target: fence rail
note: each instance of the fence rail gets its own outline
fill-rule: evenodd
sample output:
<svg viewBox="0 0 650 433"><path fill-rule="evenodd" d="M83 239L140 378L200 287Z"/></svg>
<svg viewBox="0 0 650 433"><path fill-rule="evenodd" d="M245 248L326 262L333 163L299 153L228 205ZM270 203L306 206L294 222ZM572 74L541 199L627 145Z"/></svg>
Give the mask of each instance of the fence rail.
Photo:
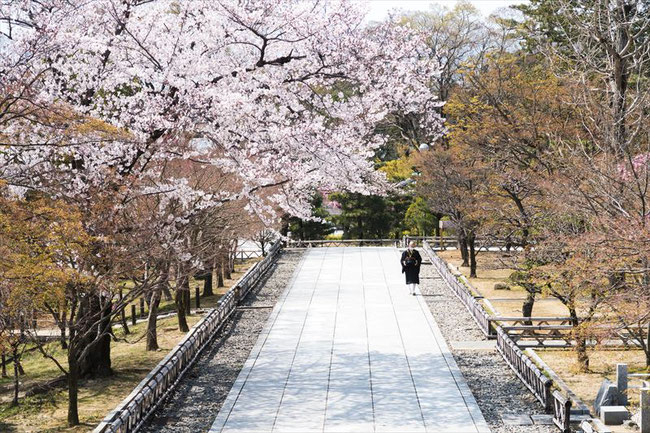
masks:
<svg viewBox="0 0 650 433"><path fill-rule="evenodd" d="M286 247L293 248L331 247L361 246L384 246L397 247L401 246L402 240L398 239L346 239L342 240L289 240Z"/></svg>
<svg viewBox="0 0 650 433"><path fill-rule="evenodd" d="M410 241L414 241L419 244L429 243L430 247L433 249L440 249L444 250L449 249L456 249L458 246L458 238L454 236L403 236L402 245L406 246ZM477 250L504 251L513 251L522 249L520 245L516 243L508 242L502 239L497 239L484 237L480 237L476 239L475 243Z"/></svg>
<svg viewBox="0 0 650 433"><path fill-rule="evenodd" d="M545 376L542 372L526 354L521 351L521 350L505 331L499 326L496 327L497 341L497 349L507 363L519 378L549 412L552 407L551 388L553 383L551 379Z"/></svg>
<svg viewBox="0 0 650 433"><path fill-rule="evenodd" d="M239 301L245 297L272 265L277 257L280 250L280 243L276 241L270 249L268 254L262 261L258 262L243 275L237 282L219 301L218 307L209 311L188 333L183 339L136 387L93 431L93 433L106 433L110 432L129 433L136 432L143 424L150 415L175 387L203 350L234 311Z"/></svg>
<svg viewBox="0 0 650 433"><path fill-rule="evenodd" d="M558 391L554 391L552 397L553 395L553 421L556 426L564 433L571 433L570 422L570 412L572 404L571 400L563 395Z"/></svg>
<svg viewBox="0 0 650 433"><path fill-rule="evenodd" d="M262 254L263 255L261 250L237 250L234 254L234 258L237 260L243 261L248 259L252 259L262 257Z"/></svg>
<svg viewBox="0 0 650 433"><path fill-rule="evenodd" d="M494 338L495 334L494 329L491 324L491 318L479 301L474 296L466 286L461 282L451 273L446 264L433 250L425 239L423 242L423 250L439 273L454 293L468 310L476 322L483 333L490 338Z"/></svg>

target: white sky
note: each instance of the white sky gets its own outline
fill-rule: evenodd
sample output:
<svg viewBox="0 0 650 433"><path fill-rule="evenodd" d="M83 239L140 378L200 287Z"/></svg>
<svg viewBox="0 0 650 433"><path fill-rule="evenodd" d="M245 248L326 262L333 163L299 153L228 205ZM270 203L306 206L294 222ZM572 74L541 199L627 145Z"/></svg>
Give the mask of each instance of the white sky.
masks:
<svg viewBox="0 0 650 433"><path fill-rule="evenodd" d="M393 9L401 9L409 11L418 10L428 10L431 4L436 4L445 6L451 9L459 1L455 0L365 0L370 9L367 19L371 21L379 21L387 17L389 11ZM470 0L469 3L473 4L484 16L488 16L497 9L506 7L517 4L526 3L526 0Z"/></svg>

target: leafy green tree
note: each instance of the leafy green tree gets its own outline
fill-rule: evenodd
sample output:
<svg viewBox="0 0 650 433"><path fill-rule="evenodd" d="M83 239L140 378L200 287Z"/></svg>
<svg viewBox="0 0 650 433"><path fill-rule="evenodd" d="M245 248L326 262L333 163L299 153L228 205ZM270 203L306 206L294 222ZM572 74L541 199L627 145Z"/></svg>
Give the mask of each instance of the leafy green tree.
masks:
<svg viewBox="0 0 650 433"><path fill-rule="evenodd" d="M438 221L437 217L433 214L423 198L417 197L410 205L406 211L404 221L405 225L408 229L410 234L416 236L427 236L433 234Z"/></svg>
<svg viewBox="0 0 650 433"><path fill-rule="evenodd" d="M323 239L334 230L332 224L328 221L329 213L323 206L323 196L319 193L315 193L311 203L312 207L312 216L320 220L306 220L295 217L290 217L288 225L288 230L292 233L293 237L302 240L314 240Z"/></svg>
<svg viewBox="0 0 650 433"><path fill-rule="evenodd" d="M329 197L339 203L341 207L341 214L333 216L332 220L343 232L343 239L366 239L395 238L400 236L402 228L401 222L408 205L409 197L385 197L374 195L366 196L356 193L335 193Z"/></svg>

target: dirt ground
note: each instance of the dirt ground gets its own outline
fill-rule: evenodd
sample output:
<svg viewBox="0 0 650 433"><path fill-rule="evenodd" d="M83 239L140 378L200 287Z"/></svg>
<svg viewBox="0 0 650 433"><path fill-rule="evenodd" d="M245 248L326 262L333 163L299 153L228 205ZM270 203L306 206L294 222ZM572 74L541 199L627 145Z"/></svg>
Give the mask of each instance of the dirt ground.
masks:
<svg viewBox="0 0 650 433"><path fill-rule="evenodd" d="M586 404L593 408L593 403L602 381L606 378L615 383L616 379L616 363L627 363L630 372L649 372L645 367L645 357L643 351L639 350L589 350L590 369L588 373L579 372L576 366L576 353L572 350L544 350L536 349L535 351L566 383L573 392ZM638 404L638 390L631 390L628 396L631 403ZM639 383L630 381L630 385L639 385Z"/></svg>
<svg viewBox="0 0 650 433"><path fill-rule="evenodd" d="M516 256L503 252L482 251L477 257L477 278L469 278L470 271L469 267L461 267L462 261L459 249L437 252L440 257L457 267L460 271L470 282L479 294L487 299L492 306L496 315L507 316L522 316L521 308L527 292L522 288L508 283L508 278L513 271L512 267L516 262ZM533 309L533 316L567 317L568 312L565 306L557 300L551 297L538 296ZM495 283L504 283L510 285L510 290L494 290Z"/></svg>

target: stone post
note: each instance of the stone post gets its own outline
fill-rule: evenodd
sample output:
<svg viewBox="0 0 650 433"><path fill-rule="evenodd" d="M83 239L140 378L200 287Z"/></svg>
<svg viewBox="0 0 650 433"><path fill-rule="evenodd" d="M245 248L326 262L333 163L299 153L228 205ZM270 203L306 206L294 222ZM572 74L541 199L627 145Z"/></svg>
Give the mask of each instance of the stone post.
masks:
<svg viewBox="0 0 650 433"><path fill-rule="evenodd" d="M618 404L624 406L628 406L628 397L627 393L628 387L628 368L627 364L623 363L618 363L616 366L616 383L619 395L619 400Z"/></svg>
<svg viewBox="0 0 650 433"><path fill-rule="evenodd" d="M650 433L650 388L644 388L640 390L640 429L641 433Z"/></svg>

